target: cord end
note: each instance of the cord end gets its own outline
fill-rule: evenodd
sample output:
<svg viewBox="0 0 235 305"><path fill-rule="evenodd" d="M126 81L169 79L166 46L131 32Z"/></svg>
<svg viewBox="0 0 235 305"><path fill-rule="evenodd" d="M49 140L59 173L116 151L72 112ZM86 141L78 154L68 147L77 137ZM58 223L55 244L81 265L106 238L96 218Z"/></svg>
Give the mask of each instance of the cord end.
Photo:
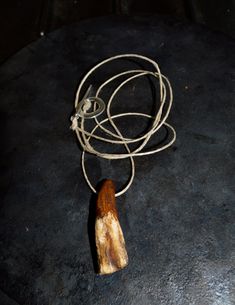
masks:
<svg viewBox="0 0 235 305"><path fill-rule="evenodd" d="M78 122L76 116L71 116L70 121L71 119L72 123L70 127L70 130L71 128L74 132L78 127Z"/></svg>

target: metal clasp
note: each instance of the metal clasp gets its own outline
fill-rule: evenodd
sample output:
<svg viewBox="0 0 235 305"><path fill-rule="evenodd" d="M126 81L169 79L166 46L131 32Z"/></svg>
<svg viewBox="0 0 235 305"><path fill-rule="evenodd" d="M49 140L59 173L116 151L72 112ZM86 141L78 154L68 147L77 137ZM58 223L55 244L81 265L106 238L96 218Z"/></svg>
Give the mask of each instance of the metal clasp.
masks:
<svg viewBox="0 0 235 305"><path fill-rule="evenodd" d="M90 119L94 118L102 114L105 109L105 105L104 101L101 98L89 96L90 93L92 88L92 85L90 85L82 100L79 103L76 110L75 117L77 118L82 117L80 118ZM92 107L93 111L89 111Z"/></svg>

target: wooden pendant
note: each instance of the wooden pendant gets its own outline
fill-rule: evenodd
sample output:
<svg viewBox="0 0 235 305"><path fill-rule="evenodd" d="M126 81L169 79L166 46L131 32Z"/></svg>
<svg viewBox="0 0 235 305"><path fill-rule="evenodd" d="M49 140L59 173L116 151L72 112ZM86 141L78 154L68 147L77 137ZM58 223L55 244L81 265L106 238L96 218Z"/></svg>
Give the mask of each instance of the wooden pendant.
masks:
<svg viewBox="0 0 235 305"><path fill-rule="evenodd" d="M124 239L123 234L118 218L116 207L115 193L115 189L114 184L112 180L105 180L98 194L96 209L95 235L98 260L99 274L108 274L113 273L125 267L128 263L128 258Z"/></svg>

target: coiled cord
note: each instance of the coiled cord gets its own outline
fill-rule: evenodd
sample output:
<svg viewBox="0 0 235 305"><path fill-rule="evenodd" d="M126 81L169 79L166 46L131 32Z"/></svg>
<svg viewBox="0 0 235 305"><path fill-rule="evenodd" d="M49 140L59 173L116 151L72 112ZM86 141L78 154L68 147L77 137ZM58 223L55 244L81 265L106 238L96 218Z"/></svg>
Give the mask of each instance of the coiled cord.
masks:
<svg viewBox="0 0 235 305"><path fill-rule="evenodd" d="M135 168L134 157L148 155L160 152L173 144L176 138L176 133L173 127L166 122L168 116L170 112L173 100L173 95L171 86L167 77L162 74L157 63L147 57L136 54L121 54L104 60L92 68L83 78L77 90L75 101L75 116L71 117L72 123L71 128L75 131L80 144L83 150L82 155L82 169L86 182L94 193L96 192L89 179L85 167L85 151L102 158L113 160L114 159L120 159L129 158L131 166L131 174L127 185L120 191L114 195L117 197L123 194L128 190L132 183L135 175ZM154 77L159 81L160 99L160 105L157 113L153 116L144 113L134 112L121 113L116 115L111 115L111 105L115 96L124 85L136 78L149 75ZM113 76L100 85L96 92L95 97L89 98L89 96L85 97L80 102L80 93L86 80L92 74L100 67L112 61L124 58L137 58L149 62L154 67L155 71L150 71L138 69L136 70L128 70ZM147 117L153 121L150 129L143 135L137 138L127 138L122 135L117 125L115 124L114 119L127 116ZM99 96L103 88L114 80L125 75L129 76L126 80L122 81L118 87L113 92L107 103L106 110L107 118L100 121L97 118L98 114L97 105L102 108L102 101ZM142 151L150 139L164 124L171 132L171 137L167 143L156 149L146 151ZM118 145L124 145L127 153L104 153L99 151L92 146L90 142L93 139ZM94 119L96 125L90 132L85 129L85 120L90 117ZM96 135L95 132L100 129L110 136L108 138ZM132 152L127 144L141 142ZM116 132L113 132L103 126L103 125L109 123ZM93 100L93 112L88 112L92 105Z"/></svg>

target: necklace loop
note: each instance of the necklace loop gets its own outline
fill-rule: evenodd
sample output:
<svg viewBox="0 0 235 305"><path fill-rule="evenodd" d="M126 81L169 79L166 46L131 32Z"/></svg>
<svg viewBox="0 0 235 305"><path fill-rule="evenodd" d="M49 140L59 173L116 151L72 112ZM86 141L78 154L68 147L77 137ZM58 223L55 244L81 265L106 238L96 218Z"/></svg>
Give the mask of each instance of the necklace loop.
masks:
<svg viewBox="0 0 235 305"><path fill-rule="evenodd" d="M83 150L82 157L82 168L85 179L88 185L95 194L96 192L89 179L85 167L85 151L102 158L111 160L129 158L131 165L131 174L127 184L123 189L114 195L117 197L125 193L131 185L133 181L135 173L135 168L134 157L139 156L143 156L157 153L171 146L176 141L176 133L174 129L170 124L166 122L172 106L173 100L173 94L170 82L167 77L162 74L157 63L147 57L136 54L124 54L111 57L101 62L92 68L85 76L78 87L75 100L75 105L76 113L72 120L72 128L75 132ZM129 112L112 115L110 109L114 97L123 86L134 79L143 76L151 76L157 79L159 85L160 99L160 105L157 113L153 116L143 113L133 112ZM154 66L154 71L142 70L128 70L115 75L110 78L100 85L95 94L95 97L89 97L91 85L80 103L79 101L80 93L84 84L88 77L100 67L114 60L124 58L135 58L146 61ZM152 120L151 128L143 135L137 138L129 139L122 135L115 121L116 118L130 116L145 117ZM99 96L103 88L113 81L125 75L129 76L113 91L107 103L106 110L107 117L99 122L97 118L105 109L105 103ZM150 150L143 150L153 135L158 132L162 126L166 127L169 131L170 138L168 138L168 142L157 148ZM108 153L102 152L94 148L90 142L93 138L99 141L119 145L124 145L127 153ZM96 124L94 128L90 131L85 130L85 122L87 118L91 119L93 118ZM94 133L99 129L109 135L108 137L100 136ZM128 144L141 142L132 152ZM114 132L104 127L108 122ZM93 105L93 112L87 112Z"/></svg>
<svg viewBox="0 0 235 305"><path fill-rule="evenodd" d="M79 117L87 119L92 119L97 117L101 114L102 114L105 109L105 105L104 101L100 98L96 97L88 97L84 99L78 104L77 110L75 115L77 118ZM87 111L91 108L93 108L93 111L89 112ZM98 107L98 108L95 107L99 106Z"/></svg>

